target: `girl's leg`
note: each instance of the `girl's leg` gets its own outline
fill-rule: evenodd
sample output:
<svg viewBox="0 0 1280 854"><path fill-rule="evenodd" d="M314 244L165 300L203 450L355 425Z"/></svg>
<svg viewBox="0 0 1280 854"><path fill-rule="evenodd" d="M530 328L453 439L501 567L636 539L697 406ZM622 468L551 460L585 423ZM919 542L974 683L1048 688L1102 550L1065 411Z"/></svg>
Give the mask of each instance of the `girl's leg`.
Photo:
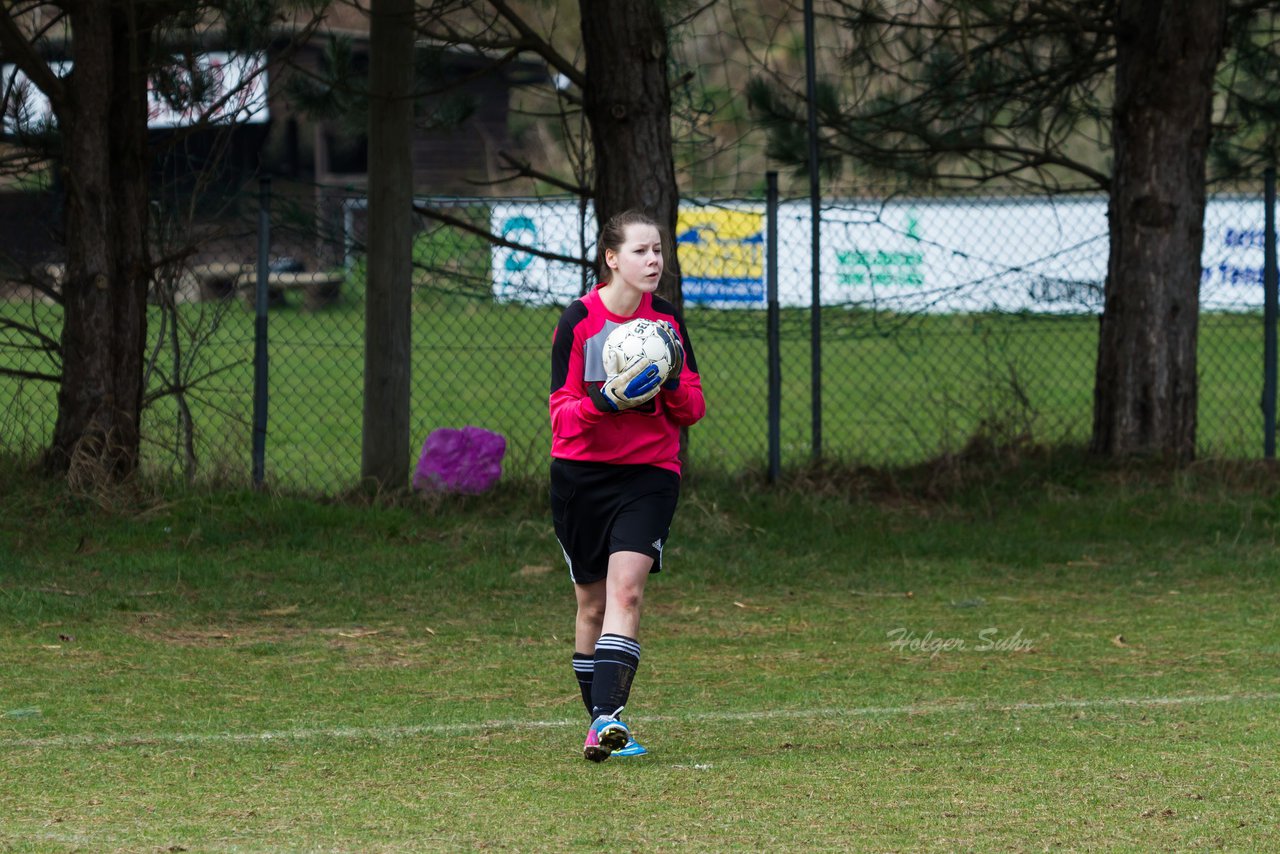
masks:
<svg viewBox="0 0 1280 854"><path fill-rule="evenodd" d="M634 675L639 663L640 647L637 638L644 589L653 561L650 556L637 552L622 551L611 554L606 582L604 615L594 653L594 672L592 690L593 716L614 716L626 704Z"/></svg>
<svg viewBox="0 0 1280 854"><path fill-rule="evenodd" d="M577 606L575 629L575 652L592 654L602 630L602 626L606 611L607 578L590 584L574 584Z"/></svg>
<svg viewBox="0 0 1280 854"><path fill-rule="evenodd" d="M604 616L601 628L601 633L621 635L633 639L637 638L644 588L653 564L653 558L639 552L619 551L610 555Z"/></svg>
<svg viewBox="0 0 1280 854"><path fill-rule="evenodd" d="M575 584L575 594L577 602L577 611L575 625L575 643L573 657L573 667L588 716L593 717L592 689L594 672L595 646L601 635L606 606L606 579L590 584Z"/></svg>

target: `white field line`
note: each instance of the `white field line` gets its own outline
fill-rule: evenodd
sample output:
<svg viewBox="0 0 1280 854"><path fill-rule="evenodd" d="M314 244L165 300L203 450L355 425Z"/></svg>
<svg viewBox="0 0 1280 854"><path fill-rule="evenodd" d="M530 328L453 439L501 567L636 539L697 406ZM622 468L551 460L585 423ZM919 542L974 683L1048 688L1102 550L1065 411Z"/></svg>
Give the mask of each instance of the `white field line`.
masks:
<svg viewBox="0 0 1280 854"><path fill-rule="evenodd" d="M118 735L74 735L24 739L0 739L0 749L24 749L88 747L99 748L162 745L259 743L324 739L381 740L470 734L498 730L531 730L581 727L582 717L551 720L516 719L378 727L338 727L302 728L253 732L165 733ZM705 720L745 722L821 718L869 718L902 716L1053 711L1074 709L1153 708L1219 704L1280 703L1280 693L1233 694L1081 699L1015 703L941 702L923 705L810 709L788 709L643 716L644 723L694 723Z"/></svg>

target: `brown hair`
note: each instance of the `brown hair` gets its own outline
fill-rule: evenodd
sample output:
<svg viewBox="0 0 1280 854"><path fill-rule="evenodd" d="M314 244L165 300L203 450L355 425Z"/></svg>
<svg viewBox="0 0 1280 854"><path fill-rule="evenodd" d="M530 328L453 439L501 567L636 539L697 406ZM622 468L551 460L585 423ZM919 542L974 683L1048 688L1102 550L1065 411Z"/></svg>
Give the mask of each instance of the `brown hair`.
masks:
<svg viewBox="0 0 1280 854"><path fill-rule="evenodd" d="M612 215L602 228L597 243L598 263L598 271L602 281L611 281L613 271L607 266L605 254L608 249L618 253L626 239L626 229L633 225L651 226L658 230L661 237L662 229L652 217L637 209L629 209Z"/></svg>

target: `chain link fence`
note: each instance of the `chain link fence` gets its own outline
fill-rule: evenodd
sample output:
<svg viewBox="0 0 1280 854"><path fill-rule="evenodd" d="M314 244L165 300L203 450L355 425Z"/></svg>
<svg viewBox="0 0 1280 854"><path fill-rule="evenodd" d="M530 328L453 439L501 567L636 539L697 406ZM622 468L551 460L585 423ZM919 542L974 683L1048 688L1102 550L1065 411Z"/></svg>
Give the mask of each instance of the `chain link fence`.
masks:
<svg viewBox="0 0 1280 854"><path fill-rule="evenodd" d="M1085 443L1090 433L1098 324L1108 251L1105 199L1094 196L1004 198L956 196L825 200L818 234L820 321L814 336L811 221L808 200L782 200L772 212L760 200L687 200L674 239L682 270L685 311L708 401L708 416L690 431L690 470L764 470L774 428L784 467L822 458L878 466L901 466L961 451L973 443ZM365 200L357 194L294 186L232 197L214 220L163 229L159 256L185 259L159 271L151 300L143 461L148 472L241 484L250 480L254 426L255 289L262 271L268 290L265 479L278 488L332 493L359 482L364 366ZM506 475L542 477L550 445L547 405L550 338L562 307L595 280L582 259L593 257L594 215L575 199L420 199L420 228L414 242L411 455L434 428L475 425L507 437ZM1264 204L1259 197L1215 196L1207 207L1199 355L1199 454L1246 459L1264 452L1259 400L1263 375L1262 273ZM0 451L32 458L49 442L56 414L59 262L55 245L37 253L30 243L6 246L0 317ZM770 424L767 282L776 263L780 411ZM777 258L768 257L770 223L776 223Z"/></svg>

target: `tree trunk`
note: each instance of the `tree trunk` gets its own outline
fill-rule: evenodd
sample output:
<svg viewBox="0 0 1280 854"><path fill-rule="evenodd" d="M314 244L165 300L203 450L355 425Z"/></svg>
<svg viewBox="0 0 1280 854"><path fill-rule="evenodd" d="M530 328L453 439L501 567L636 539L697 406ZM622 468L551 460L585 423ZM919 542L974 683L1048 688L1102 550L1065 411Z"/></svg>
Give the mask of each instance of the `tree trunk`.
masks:
<svg viewBox="0 0 1280 854"><path fill-rule="evenodd" d="M368 284L366 299L365 373L362 454L362 476L383 489L398 490L405 486L409 471L413 172L412 158L414 65L413 0L374 0L371 7L370 47Z"/></svg>
<svg viewBox="0 0 1280 854"><path fill-rule="evenodd" d="M67 102L57 119L63 132L67 262L63 283L64 319L61 343L62 375L53 441L45 456L48 470L121 481L138 467L146 326L146 303L151 271L147 241L148 200L147 73L151 35L132 26L125 4L113 2L76 3L71 16L75 64L66 88Z"/></svg>
<svg viewBox="0 0 1280 854"><path fill-rule="evenodd" d="M591 131L595 171L593 198L597 219L601 224L616 213L635 207L655 218L671 241L665 253L666 273L660 293L681 308L682 302L680 271L674 247L678 210L678 191L675 176L670 118L671 104L668 75L667 30L657 0L579 0L586 69L584 111Z"/></svg>
<svg viewBox="0 0 1280 854"><path fill-rule="evenodd" d="M1157 456L1172 461L1189 461L1195 454L1197 395L1196 351L1205 201L1205 162L1209 141L1214 75L1222 50L1226 17L1226 0L1122 0L1119 8L1113 137L1115 160L1109 208L1110 254L1096 373L1092 450L1108 457Z"/></svg>

